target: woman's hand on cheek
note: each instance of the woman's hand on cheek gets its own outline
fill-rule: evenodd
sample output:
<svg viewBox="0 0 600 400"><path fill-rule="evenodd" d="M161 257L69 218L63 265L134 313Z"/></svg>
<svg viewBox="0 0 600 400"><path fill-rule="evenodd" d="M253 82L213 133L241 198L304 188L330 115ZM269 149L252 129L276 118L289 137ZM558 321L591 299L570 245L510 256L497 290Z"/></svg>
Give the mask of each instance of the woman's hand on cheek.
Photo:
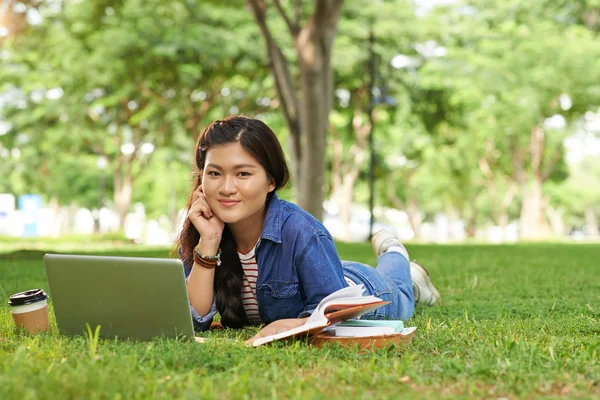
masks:
<svg viewBox="0 0 600 400"><path fill-rule="evenodd" d="M188 217L200 234L202 238L209 240L215 239L220 241L224 226L224 224L212 211L209 206L205 195L204 195L201 184L195 192L194 192L192 204L188 213Z"/></svg>
<svg viewBox="0 0 600 400"><path fill-rule="evenodd" d="M292 318L290 319L283 319L275 321L269 324L263 328L253 337L245 342L248 345L252 345L255 340L263 337L268 336L287 331L293 329L302 325L306 322L307 318Z"/></svg>

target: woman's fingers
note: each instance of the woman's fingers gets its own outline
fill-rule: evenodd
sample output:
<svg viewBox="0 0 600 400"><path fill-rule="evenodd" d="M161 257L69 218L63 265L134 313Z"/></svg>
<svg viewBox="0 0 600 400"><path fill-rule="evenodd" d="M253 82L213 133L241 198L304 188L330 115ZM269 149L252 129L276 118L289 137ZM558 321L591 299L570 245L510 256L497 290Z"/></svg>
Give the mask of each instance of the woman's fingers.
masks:
<svg viewBox="0 0 600 400"><path fill-rule="evenodd" d="M194 201L198 198L204 195L202 189L202 185L199 185L197 189L194 191L193 195L193 199Z"/></svg>
<svg viewBox="0 0 600 400"><path fill-rule="evenodd" d="M196 204L197 208L204 217L208 219L212 217L212 211L205 200L203 199L198 199Z"/></svg>
<svg viewBox="0 0 600 400"><path fill-rule="evenodd" d="M247 345L252 346L254 341L260 337L257 335L256 335L250 339L246 340L245 343Z"/></svg>
<svg viewBox="0 0 600 400"><path fill-rule="evenodd" d="M201 185L194 193L193 198L192 209L198 212L206 218L208 219L212 217L213 215L212 211L208 205L207 201L205 196L201 190Z"/></svg>
<svg viewBox="0 0 600 400"><path fill-rule="evenodd" d="M189 214L193 215L196 214L208 219L212 218L213 214L212 212L206 203L198 202L196 202L192 207L192 212Z"/></svg>
<svg viewBox="0 0 600 400"><path fill-rule="evenodd" d="M256 335L244 342L249 345L252 345L254 341L262 337L269 336L284 332L298 327L305 324L308 318L297 318L283 319L275 321L264 327L258 331Z"/></svg>

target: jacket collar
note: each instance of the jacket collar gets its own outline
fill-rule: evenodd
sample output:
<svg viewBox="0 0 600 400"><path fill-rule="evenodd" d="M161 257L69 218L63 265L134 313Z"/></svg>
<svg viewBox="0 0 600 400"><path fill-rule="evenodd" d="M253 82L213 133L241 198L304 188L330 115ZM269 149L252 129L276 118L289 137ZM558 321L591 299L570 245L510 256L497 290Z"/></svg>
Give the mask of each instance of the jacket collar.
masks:
<svg viewBox="0 0 600 400"><path fill-rule="evenodd" d="M267 239L277 243L281 243L283 216L283 207L276 193L273 193L267 207L261 238L262 239Z"/></svg>

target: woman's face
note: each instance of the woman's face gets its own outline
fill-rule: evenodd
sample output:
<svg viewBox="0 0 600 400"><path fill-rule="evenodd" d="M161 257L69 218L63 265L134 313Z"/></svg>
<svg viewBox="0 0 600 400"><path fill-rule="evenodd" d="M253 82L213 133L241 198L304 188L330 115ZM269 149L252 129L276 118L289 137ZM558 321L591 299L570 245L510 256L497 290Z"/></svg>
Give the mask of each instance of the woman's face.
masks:
<svg viewBox="0 0 600 400"><path fill-rule="evenodd" d="M226 223L231 224L245 221L254 217L262 217L262 213L266 205L267 194L275 189L275 181L267 177L266 171L258 161L242 147L240 143L234 143L214 146L207 151L202 179L202 187L209 206L216 216Z"/></svg>

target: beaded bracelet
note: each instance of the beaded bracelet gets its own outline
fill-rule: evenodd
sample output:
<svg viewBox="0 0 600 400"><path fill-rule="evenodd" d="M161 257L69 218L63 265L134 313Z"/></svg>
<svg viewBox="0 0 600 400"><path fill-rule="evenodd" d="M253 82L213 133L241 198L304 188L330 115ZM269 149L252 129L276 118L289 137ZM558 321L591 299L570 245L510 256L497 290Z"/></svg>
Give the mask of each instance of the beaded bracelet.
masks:
<svg viewBox="0 0 600 400"><path fill-rule="evenodd" d="M220 247L217 253L217 255L207 256L203 254L199 251L198 246L196 246L193 251L194 257L194 261L204 267L210 269L221 265L221 256L222 252Z"/></svg>
<svg viewBox="0 0 600 400"><path fill-rule="evenodd" d="M217 265L215 261L207 261L196 256L195 255L194 260L195 265L199 266L206 269L214 269L216 266Z"/></svg>

